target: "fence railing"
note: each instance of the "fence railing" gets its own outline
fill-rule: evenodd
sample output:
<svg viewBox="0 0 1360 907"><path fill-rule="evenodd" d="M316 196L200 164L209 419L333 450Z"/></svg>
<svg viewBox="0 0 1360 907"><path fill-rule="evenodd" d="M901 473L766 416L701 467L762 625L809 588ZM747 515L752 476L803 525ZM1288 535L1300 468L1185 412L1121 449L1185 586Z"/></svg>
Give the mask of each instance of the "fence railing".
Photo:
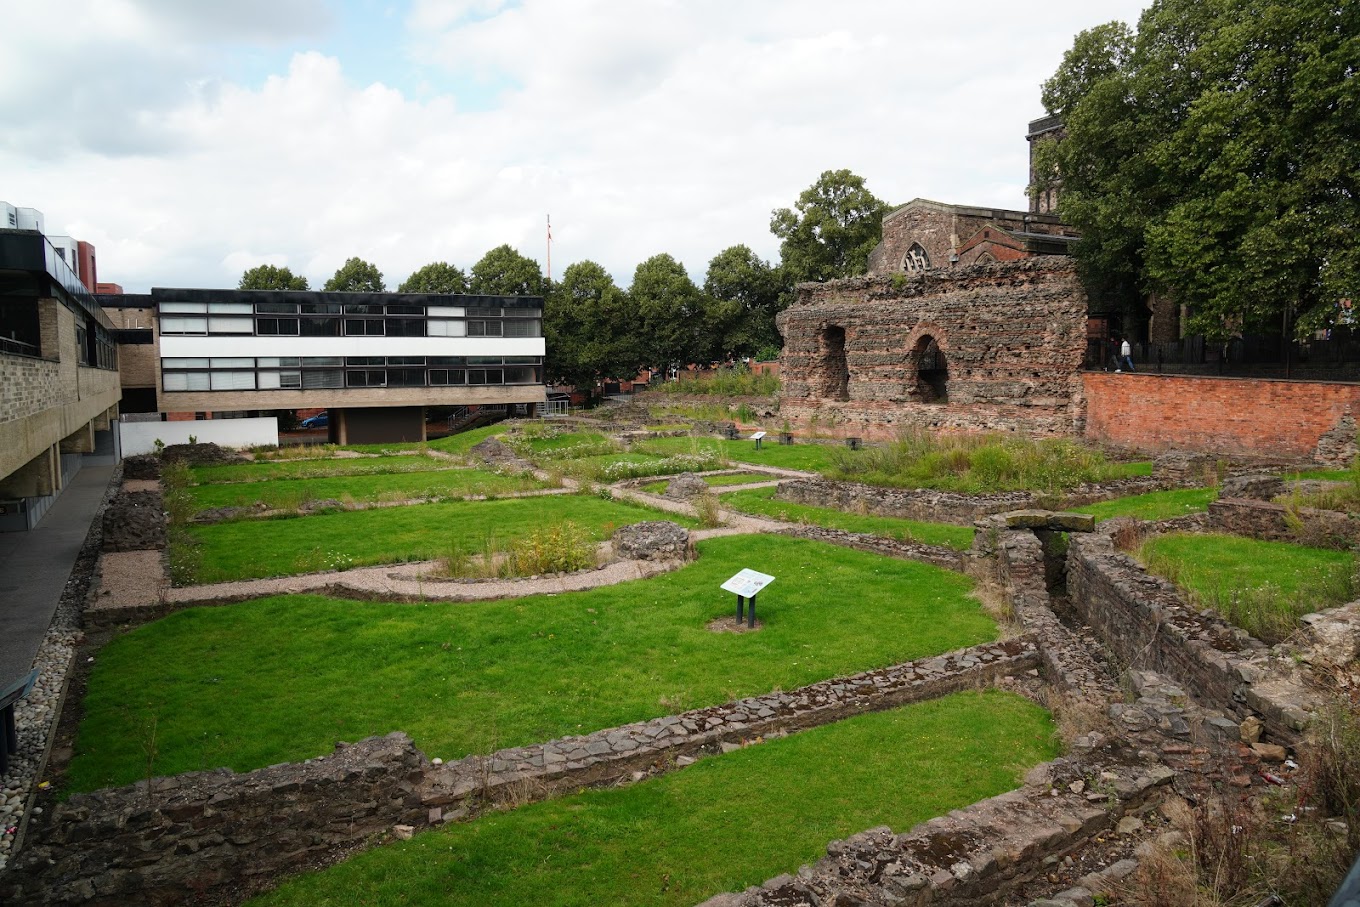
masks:
<svg viewBox="0 0 1360 907"><path fill-rule="evenodd" d="M1336 332L1330 338L1290 341L1277 336L1247 335L1216 343L1197 335L1170 342L1131 344L1134 370L1156 373L1214 375L1241 377L1286 378L1321 381L1360 382L1360 336L1349 330ZM1127 367L1119 358L1120 343L1090 338L1083 366L1088 370L1113 370Z"/></svg>

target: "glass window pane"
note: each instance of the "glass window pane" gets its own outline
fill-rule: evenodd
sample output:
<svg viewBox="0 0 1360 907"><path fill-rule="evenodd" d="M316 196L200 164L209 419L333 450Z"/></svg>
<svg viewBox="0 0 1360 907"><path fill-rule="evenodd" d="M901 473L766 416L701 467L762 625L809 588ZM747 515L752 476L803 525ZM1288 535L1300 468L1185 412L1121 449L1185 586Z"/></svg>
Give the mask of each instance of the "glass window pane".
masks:
<svg viewBox="0 0 1360 907"><path fill-rule="evenodd" d="M214 314L240 314L249 315L253 314L253 305L249 303L227 302L215 302L208 305L208 312Z"/></svg>
<svg viewBox="0 0 1360 907"><path fill-rule="evenodd" d="M207 368L209 363L207 358L198 357L194 358L172 358L162 359L162 369L170 369Z"/></svg>
<svg viewBox="0 0 1360 907"><path fill-rule="evenodd" d="M239 369L244 368L248 369L254 367L255 361L251 358L227 358L213 357L210 362L210 367L216 369Z"/></svg>
<svg viewBox="0 0 1360 907"><path fill-rule="evenodd" d="M183 314L204 313L208 310L206 303L186 302L161 302L158 307L158 311L163 314Z"/></svg>
<svg viewBox="0 0 1360 907"><path fill-rule="evenodd" d="M232 390L255 389L255 372L229 371L224 372L216 371L209 373L212 390Z"/></svg>
<svg viewBox="0 0 1360 907"><path fill-rule="evenodd" d="M537 337L541 335L540 321L534 319L507 321L503 323L505 337Z"/></svg>
<svg viewBox="0 0 1360 907"><path fill-rule="evenodd" d="M161 332L165 334L206 334L208 321L206 317L177 317L162 317L161 322Z"/></svg>
<svg viewBox="0 0 1360 907"><path fill-rule="evenodd" d="M301 364L305 367L320 367L341 366L343 362L341 357L304 357Z"/></svg>
<svg viewBox="0 0 1360 907"><path fill-rule="evenodd" d="M252 319L242 318L213 316L208 319L208 332L218 334L249 334L254 333L254 323Z"/></svg>
<svg viewBox="0 0 1360 907"><path fill-rule="evenodd" d="M188 389L188 381L189 375L185 373L168 372L163 374L163 386L165 391L182 391Z"/></svg>
<svg viewBox="0 0 1360 907"><path fill-rule="evenodd" d="M319 388L339 388L344 386L344 372L338 369L330 370L306 371L302 372L302 385L304 389Z"/></svg>
<svg viewBox="0 0 1360 907"><path fill-rule="evenodd" d="M301 373L296 371L279 372L280 384L281 388L301 388Z"/></svg>
<svg viewBox="0 0 1360 907"><path fill-rule="evenodd" d="M193 391L209 390L209 380L207 372L191 372L185 374L186 380L186 389Z"/></svg>
<svg viewBox="0 0 1360 907"><path fill-rule="evenodd" d="M462 307L446 306L429 306L426 310L427 316L431 318L441 317L442 318L460 318L464 316L466 310Z"/></svg>
<svg viewBox="0 0 1360 907"><path fill-rule="evenodd" d="M298 303L292 303L266 302L256 303L255 309L257 313L266 314L296 314L298 311Z"/></svg>
<svg viewBox="0 0 1360 907"><path fill-rule="evenodd" d="M276 389L281 387L280 376L279 372L266 371L258 372L258 389Z"/></svg>

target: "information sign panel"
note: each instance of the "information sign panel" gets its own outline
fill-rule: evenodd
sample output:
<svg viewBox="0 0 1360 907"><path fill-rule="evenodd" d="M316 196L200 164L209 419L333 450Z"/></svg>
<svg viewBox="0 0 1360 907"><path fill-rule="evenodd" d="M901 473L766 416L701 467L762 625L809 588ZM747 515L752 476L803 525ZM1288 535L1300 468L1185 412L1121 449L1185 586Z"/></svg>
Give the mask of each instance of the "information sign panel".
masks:
<svg viewBox="0 0 1360 907"><path fill-rule="evenodd" d="M765 431L757 431L751 436L750 440L760 440L767 436Z"/></svg>
<svg viewBox="0 0 1360 907"><path fill-rule="evenodd" d="M749 569L744 569L721 585L720 589L745 597L753 597L775 580L773 576Z"/></svg>

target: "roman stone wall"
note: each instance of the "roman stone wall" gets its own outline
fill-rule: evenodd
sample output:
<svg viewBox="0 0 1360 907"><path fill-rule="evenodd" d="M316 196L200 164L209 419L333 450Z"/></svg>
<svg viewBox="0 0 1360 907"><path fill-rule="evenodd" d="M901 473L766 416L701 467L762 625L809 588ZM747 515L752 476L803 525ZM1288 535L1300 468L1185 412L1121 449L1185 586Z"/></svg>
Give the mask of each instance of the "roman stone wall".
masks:
<svg viewBox="0 0 1360 907"><path fill-rule="evenodd" d="M1279 380L1093 372L1081 374L1086 402L1085 435L1091 440L1149 451L1181 448L1229 455L1310 458L1318 454L1319 443L1348 417L1360 412L1360 385ZM1347 458L1355 456L1355 439L1352 431ZM1333 452L1333 461L1342 459Z"/></svg>
<svg viewBox="0 0 1360 907"><path fill-rule="evenodd" d="M1044 435L1079 434L1084 426L1084 393L1079 372L1085 349L1086 297L1069 258L1037 257L1018 262L935 270L915 276L869 277L798 286L796 303L777 317L785 342L781 363L781 415L805 428L816 426L844 436L888 438L907 428L941 428L980 431L1015 430ZM837 366L826 338L844 330L845 381L829 373Z"/></svg>
<svg viewBox="0 0 1360 907"><path fill-rule="evenodd" d="M1174 584L1146 572L1128 556L1116 550L1109 534L1072 534L1066 566L1069 596L1083 623L1089 625L1127 667L1160 671L1194 693L1201 702L1242 718L1255 714L1274 738L1291 744L1298 740L1316 703L1299 679L1293 663L1210 612L1199 611L1187 604Z"/></svg>
<svg viewBox="0 0 1360 907"><path fill-rule="evenodd" d="M1283 505L1264 501L1239 499L1221 499L1210 503L1209 512L1213 528L1218 531L1265 540L1301 543L1316 547L1346 550L1355 546L1360 538L1360 516L1333 511L1299 508L1292 511Z"/></svg>
<svg viewBox="0 0 1360 907"><path fill-rule="evenodd" d="M1031 492L1008 492L972 495L927 489L901 489L816 479L783 481L776 490L775 500L880 516L967 525L986 515L1039 507L1054 496ZM1139 494L1168 487L1164 479L1139 477L1080 487L1062 496L1064 507L1072 507L1134 494Z"/></svg>

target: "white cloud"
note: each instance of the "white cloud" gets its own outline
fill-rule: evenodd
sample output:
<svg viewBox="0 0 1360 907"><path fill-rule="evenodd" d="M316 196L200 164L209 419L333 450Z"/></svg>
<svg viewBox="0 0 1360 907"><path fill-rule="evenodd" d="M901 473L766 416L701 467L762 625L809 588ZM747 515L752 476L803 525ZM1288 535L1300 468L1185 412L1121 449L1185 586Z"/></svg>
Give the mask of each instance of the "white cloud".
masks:
<svg viewBox="0 0 1360 907"><path fill-rule="evenodd" d="M99 249L101 277L136 291L154 285L234 286L244 268L262 262L287 265L319 285L349 256L375 261L392 287L426 261L449 260L466 268L503 241L542 261L545 213L553 214L555 272L584 257L600 261L626 284L639 261L669 251L700 279L709 259L726 246L744 242L769 259L778 255L767 225L771 208L789 205L824 169L848 168L865 177L874 193L895 204L920 196L971 204L1022 207L1026 168L1025 124L1041 113L1037 84L1055 69L1077 29L1138 13L1130 0L1055 0L1040 18L1014 5L975 6L957 22L953 10L854 0L833 7L804 0L746 2L603 0L419 0L407 13L413 58L425 67L431 91L416 96L347 78L346 60L313 52L295 54L286 68L255 86L231 83L206 66L199 42L212 26L245 40L266 41L261 1L230 22L181 15L165 0L138 5L107 0L98 19L107 46L105 90L76 83L95 74L78 58L98 51L102 35L81 26L65 36L25 15L20 27L35 31L0 77L22 70L47 53L59 64L45 80L25 76L24 89L54 95L87 92L77 112L98 114L83 138L70 139L73 115L68 108L25 119L36 103L11 87L0 87L0 118L25 126L0 132L0 198L46 210L49 225L93 241ZM296 0L279 22L282 30L311 28L312 3ZM504 86L497 104L468 104L487 84Z"/></svg>

